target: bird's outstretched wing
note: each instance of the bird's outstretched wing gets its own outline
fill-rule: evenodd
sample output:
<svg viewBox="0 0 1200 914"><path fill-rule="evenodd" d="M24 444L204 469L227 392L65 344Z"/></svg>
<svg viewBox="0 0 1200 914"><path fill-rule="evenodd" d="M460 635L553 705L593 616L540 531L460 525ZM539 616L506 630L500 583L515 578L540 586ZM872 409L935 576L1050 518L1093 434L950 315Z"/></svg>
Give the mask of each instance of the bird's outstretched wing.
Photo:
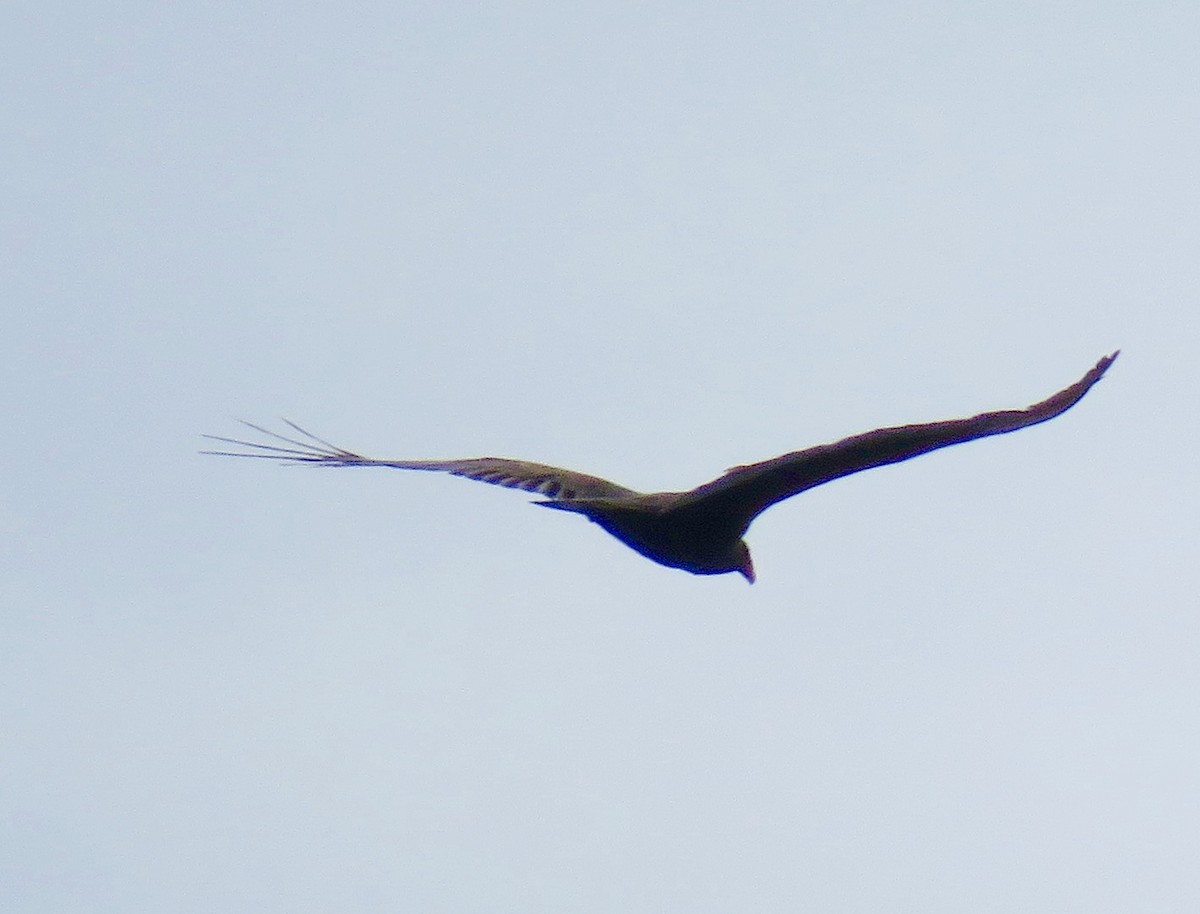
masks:
<svg viewBox="0 0 1200 914"><path fill-rule="evenodd" d="M944 447L982 437L1010 432L1054 418L1078 402L1103 375L1120 352L1102 358L1081 380L1046 399L1025 409L990 412L962 419L878 429L833 443L786 454L760 463L732 468L723 476L684 495L678 506L681 510L723 516L737 520L743 531L758 513L777 502L824 483L860 471L905 460Z"/></svg>
<svg viewBox="0 0 1200 914"><path fill-rule="evenodd" d="M249 428L269 438L269 443L209 435L204 438L247 449L242 451L202 450L206 454L276 460L285 463L335 467L368 466L443 472L487 483L536 493L553 500L598 499L619 499L636 497L638 493L598 477L546 465L511 459L490 457L455 460L390 460L369 458L333 445L285 419L296 438L280 434L249 422L242 422Z"/></svg>

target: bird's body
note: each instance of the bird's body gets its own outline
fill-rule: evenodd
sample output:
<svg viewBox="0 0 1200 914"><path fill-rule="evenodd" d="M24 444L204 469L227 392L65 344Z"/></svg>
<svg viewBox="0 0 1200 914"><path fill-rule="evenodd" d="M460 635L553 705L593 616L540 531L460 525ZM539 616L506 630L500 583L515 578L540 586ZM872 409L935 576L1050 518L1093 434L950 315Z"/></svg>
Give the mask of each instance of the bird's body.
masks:
<svg viewBox="0 0 1200 914"><path fill-rule="evenodd" d="M1118 353L1102 358L1081 380L1027 409L991 412L964 419L885 428L749 465L734 467L715 480L688 491L644 494L583 473L524 461L491 457L442 461L373 459L337 447L288 422L301 439L280 435L253 424L245 424L279 443L270 444L213 436L205 437L251 449L243 452L208 451L219 455L264 458L326 466L374 466L442 472L544 495L543 507L582 514L646 557L661 564L697 574L740 573L753 583L755 576L748 548L742 537L756 515L777 502L842 476L908 459L944 447L982 437L1006 433L1051 419L1070 408L1102 377Z"/></svg>
<svg viewBox="0 0 1200 914"><path fill-rule="evenodd" d="M657 493L648 495L638 495L630 499L592 499L548 501L537 502L540 506L580 513L641 554L661 564L699 574L717 574L740 571L753 581L753 571L748 550L741 538L742 532L734 518L708 511L703 504L690 506L683 497L689 493Z"/></svg>

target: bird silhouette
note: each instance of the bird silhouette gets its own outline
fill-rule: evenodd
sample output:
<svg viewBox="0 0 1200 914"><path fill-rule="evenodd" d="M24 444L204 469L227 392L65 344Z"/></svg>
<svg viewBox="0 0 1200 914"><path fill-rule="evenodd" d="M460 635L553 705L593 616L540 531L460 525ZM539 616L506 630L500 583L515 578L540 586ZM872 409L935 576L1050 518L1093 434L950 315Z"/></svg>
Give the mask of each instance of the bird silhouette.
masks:
<svg viewBox="0 0 1200 914"><path fill-rule="evenodd" d="M336 467L367 466L443 472L495 485L519 489L545 496L539 506L581 514L644 556L660 564L702 575L739 572L752 584L756 577L748 546L742 537L756 516L775 503L835 479L978 438L1007 433L1052 419L1076 404L1104 374L1120 351L1100 359L1079 381L1025 409L988 412L968 418L884 428L752 464L733 467L713 481L684 492L641 493L591 475L527 461L491 457L451 460L403 460L370 458L338 447L285 419L292 433L280 434L249 422L242 423L271 440L262 442L210 435L205 438L248 449L243 451L202 451L207 454L277 460L288 463Z"/></svg>

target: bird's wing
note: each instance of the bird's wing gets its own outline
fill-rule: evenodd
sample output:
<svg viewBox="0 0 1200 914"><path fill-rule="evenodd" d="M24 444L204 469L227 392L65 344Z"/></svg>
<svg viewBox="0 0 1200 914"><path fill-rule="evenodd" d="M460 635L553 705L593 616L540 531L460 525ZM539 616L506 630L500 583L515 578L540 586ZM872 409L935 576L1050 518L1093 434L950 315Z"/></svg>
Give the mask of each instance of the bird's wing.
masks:
<svg viewBox="0 0 1200 914"><path fill-rule="evenodd" d="M337 467L368 466L443 472L491 484L533 492L551 499L631 498L638 493L603 479L574 471L518 460L490 457L454 460L392 460L368 458L329 443L287 420L283 420L297 437L282 435L252 423L244 422L251 429L270 438L272 442L260 442L209 435L203 437L247 449L243 451L201 451L207 454L277 460L284 463Z"/></svg>
<svg viewBox="0 0 1200 914"><path fill-rule="evenodd" d="M783 455L757 464L734 467L723 476L682 496L677 507L729 518L744 529L757 514L774 503L845 475L907 459L947 446L982 437L1006 433L1055 418L1076 403L1100 379L1119 353L1102 358L1081 380L1046 399L1025 409L984 413L970 418L879 429L837 442Z"/></svg>

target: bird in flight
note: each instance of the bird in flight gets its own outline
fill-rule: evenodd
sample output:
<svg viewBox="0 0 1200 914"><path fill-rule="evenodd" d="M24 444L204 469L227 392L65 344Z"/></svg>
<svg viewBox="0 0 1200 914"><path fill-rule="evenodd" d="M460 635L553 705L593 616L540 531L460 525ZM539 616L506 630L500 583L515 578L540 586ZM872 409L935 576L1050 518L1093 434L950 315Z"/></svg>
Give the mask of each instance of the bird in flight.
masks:
<svg viewBox="0 0 1200 914"><path fill-rule="evenodd" d="M648 559L702 576L738 572L751 583L756 579L749 548L742 538L754 518L770 506L814 487L857 472L905 460L944 447L983 437L1007 433L1052 419L1073 406L1102 377L1119 353L1104 357L1077 382L1028 408L984 413L968 418L884 428L755 463L733 467L717 479L685 492L640 493L595 476L521 460L491 457L451 460L397 460L369 458L334 445L283 419L292 431L283 435L247 422L246 426L268 438L262 442L208 435L204 437L245 450L201 452L208 454L278 460L286 463L336 467L367 466L443 472L491 484L532 492L545 497L535 505L581 514Z"/></svg>

